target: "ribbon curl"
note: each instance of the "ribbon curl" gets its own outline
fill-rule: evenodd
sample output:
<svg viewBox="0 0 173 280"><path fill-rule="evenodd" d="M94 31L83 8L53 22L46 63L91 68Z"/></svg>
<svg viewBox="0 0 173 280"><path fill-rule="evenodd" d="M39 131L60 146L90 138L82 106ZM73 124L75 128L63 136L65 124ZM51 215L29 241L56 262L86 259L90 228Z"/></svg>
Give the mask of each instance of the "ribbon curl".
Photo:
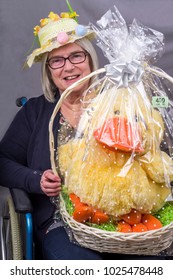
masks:
<svg viewBox="0 0 173 280"><path fill-rule="evenodd" d="M109 77L116 82L118 88L125 87L127 88L131 83L139 83L141 79L144 72L144 68L143 67L139 61L134 59L130 63L124 62L120 60L113 61L113 62L107 65L105 65L106 72L106 76Z"/></svg>

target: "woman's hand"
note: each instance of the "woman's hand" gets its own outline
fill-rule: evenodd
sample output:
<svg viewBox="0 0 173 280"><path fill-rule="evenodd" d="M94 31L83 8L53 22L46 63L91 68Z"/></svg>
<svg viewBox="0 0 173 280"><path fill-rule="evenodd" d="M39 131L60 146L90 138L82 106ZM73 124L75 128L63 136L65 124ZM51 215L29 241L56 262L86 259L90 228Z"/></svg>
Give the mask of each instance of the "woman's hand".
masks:
<svg viewBox="0 0 173 280"><path fill-rule="evenodd" d="M41 189L47 196L52 197L50 196L55 196L59 195L59 194L61 190L61 180L59 176L55 175L51 169L44 171L44 173L42 174L40 183Z"/></svg>

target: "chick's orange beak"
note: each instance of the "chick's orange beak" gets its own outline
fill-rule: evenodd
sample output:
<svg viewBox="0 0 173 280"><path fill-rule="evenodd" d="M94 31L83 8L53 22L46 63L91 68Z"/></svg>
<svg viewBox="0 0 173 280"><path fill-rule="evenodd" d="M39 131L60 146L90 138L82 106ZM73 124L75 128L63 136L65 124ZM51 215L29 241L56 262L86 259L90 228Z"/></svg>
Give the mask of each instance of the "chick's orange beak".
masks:
<svg viewBox="0 0 173 280"><path fill-rule="evenodd" d="M135 151L140 153L144 151L143 147L142 146L142 140L139 129L136 124L131 124L126 118L118 117L114 117L116 118L112 118L105 121L101 128L96 129L94 132L94 136L96 140L97 141L101 144L106 146L107 148L112 149L119 150L127 152Z"/></svg>

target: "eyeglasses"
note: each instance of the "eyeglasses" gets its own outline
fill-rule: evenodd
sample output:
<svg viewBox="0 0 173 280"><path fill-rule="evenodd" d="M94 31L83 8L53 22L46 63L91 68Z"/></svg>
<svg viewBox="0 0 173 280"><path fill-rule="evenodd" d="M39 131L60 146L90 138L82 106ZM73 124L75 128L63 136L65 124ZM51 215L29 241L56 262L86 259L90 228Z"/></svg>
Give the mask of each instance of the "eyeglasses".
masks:
<svg viewBox="0 0 173 280"><path fill-rule="evenodd" d="M79 52L74 53L69 56L65 58L66 57L60 57L58 56L50 58L46 63L51 69L56 69L61 68L65 65L66 61L67 60L68 60L73 64L78 64L83 63L86 59L86 55L87 57L88 53L81 51Z"/></svg>

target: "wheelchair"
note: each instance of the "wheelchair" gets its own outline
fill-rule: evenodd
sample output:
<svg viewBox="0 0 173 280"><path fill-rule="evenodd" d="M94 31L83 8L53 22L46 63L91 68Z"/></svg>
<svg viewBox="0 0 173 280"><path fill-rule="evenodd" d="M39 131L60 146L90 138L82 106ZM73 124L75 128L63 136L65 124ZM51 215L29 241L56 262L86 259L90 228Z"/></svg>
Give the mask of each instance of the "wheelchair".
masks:
<svg viewBox="0 0 173 280"><path fill-rule="evenodd" d="M34 255L33 244L33 226L32 215L33 209L28 194L23 190L15 188L9 190L10 193L3 207L2 212L2 216L0 216L0 245L1 259L4 260L11 260L9 259L18 260L24 259L28 260L32 260ZM27 101L27 97L23 96L16 99L16 106L20 107L24 106Z"/></svg>
<svg viewBox="0 0 173 280"><path fill-rule="evenodd" d="M0 235L1 257L2 260L32 260L34 257L33 229L32 215L33 209L29 198L26 192L20 189L10 189L6 200L3 206L2 211L2 215L0 218Z"/></svg>

